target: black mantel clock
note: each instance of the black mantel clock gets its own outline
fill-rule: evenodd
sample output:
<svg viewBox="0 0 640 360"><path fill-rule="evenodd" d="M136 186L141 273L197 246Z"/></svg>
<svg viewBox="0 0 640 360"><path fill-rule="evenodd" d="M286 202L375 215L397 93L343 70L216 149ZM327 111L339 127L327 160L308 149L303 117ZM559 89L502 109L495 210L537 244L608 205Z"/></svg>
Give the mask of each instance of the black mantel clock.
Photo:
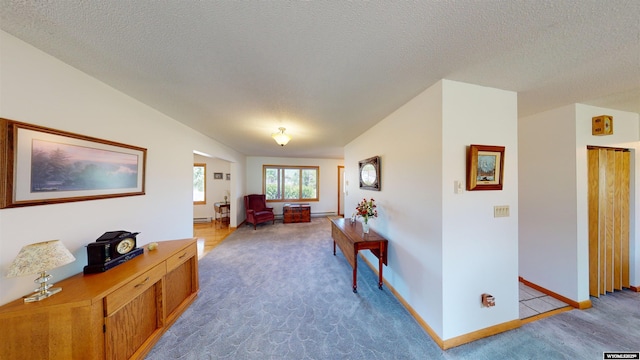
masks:
<svg viewBox="0 0 640 360"><path fill-rule="evenodd" d="M134 233L120 230L107 232L102 235L94 242L87 245L87 251L88 265L84 267L84 274L93 273L104 272L137 256L143 254L144 248L137 248L136 237L139 233Z"/></svg>

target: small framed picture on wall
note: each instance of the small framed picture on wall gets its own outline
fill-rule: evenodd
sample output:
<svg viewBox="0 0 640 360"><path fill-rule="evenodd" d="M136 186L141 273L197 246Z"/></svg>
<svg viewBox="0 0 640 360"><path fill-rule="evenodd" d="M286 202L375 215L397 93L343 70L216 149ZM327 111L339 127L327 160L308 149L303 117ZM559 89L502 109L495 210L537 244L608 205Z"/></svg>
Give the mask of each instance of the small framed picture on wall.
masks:
<svg viewBox="0 0 640 360"><path fill-rule="evenodd" d="M505 151L505 146L475 145L469 145L467 152L467 190L503 190L504 155Z"/></svg>
<svg viewBox="0 0 640 360"><path fill-rule="evenodd" d="M226 175L226 180L231 180L231 175L232 174L228 173Z"/></svg>
<svg viewBox="0 0 640 360"><path fill-rule="evenodd" d="M214 179L219 180L223 179L223 173L219 172L214 172Z"/></svg>

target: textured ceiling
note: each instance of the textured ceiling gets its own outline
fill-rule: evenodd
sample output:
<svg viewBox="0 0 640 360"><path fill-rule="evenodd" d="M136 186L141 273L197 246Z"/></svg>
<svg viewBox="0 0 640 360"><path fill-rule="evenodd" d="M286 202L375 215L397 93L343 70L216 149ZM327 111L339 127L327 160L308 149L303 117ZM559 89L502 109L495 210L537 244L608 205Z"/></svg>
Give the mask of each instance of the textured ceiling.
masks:
<svg viewBox="0 0 640 360"><path fill-rule="evenodd" d="M443 78L518 92L518 109L521 116L576 102L640 112L640 1L635 0L421 1L197 1L193 0L125 1L86 0L82 1L24 1L0 0L0 28L94 77L246 155L342 158L343 146L438 80ZM294 138L286 147L278 147L269 135L283 125Z"/></svg>

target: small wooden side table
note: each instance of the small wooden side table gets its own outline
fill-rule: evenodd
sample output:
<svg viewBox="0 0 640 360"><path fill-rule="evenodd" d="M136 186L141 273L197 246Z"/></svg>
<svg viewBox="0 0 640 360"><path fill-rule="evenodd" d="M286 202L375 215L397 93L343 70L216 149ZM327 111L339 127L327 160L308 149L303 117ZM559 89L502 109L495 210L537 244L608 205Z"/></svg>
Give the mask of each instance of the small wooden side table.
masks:
<svg viewBox="0 0 640 360"><path fill-rule="evenodd" d="M221 225L223 224L228 225L229 223L230 203L226 203L216 202L215 204L214 202L215 216L215 221L216 223Z"/></svg>
<svg viewBox="0 0 640 360"><path fill-rule="evenodd" d="M379 259L378 263L379 267L378 274L379 278L378 287L382 290L383 280L383 264L387 266L387 258L388 240L371 230L366 234L363 233L362 225L359 221L352 224L346 218L331 218L332 228L333 250L334 257L336 254L336 243L353 269L353 292L357 294L357 257L358 251L368 249Z"/></svg>

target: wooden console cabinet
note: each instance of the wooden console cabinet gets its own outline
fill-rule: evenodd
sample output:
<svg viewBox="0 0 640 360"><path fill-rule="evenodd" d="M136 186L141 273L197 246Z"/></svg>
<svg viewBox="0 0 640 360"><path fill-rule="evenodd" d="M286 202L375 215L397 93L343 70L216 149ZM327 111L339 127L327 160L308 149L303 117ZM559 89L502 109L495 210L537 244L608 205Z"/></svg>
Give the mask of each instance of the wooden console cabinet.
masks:
<svg viewBox="0 0 640 360"><path fill-rule="evenodd" d="M56 286L62 287L62 292L40 302L26 303L19 299L0 307L0 359L136 359L144 357L167 329L196 298L199 288L196 238L159 242L156 250L150 251L145 248L144 254L105 272L94 274L79 274L58 282Z"/></svg>
<svg viewBox="0 0 640 360"><path fill-rule="evenodd" d="M310 205L306 204L287 204L283 206L283 223L310 222Z"/></svg>

